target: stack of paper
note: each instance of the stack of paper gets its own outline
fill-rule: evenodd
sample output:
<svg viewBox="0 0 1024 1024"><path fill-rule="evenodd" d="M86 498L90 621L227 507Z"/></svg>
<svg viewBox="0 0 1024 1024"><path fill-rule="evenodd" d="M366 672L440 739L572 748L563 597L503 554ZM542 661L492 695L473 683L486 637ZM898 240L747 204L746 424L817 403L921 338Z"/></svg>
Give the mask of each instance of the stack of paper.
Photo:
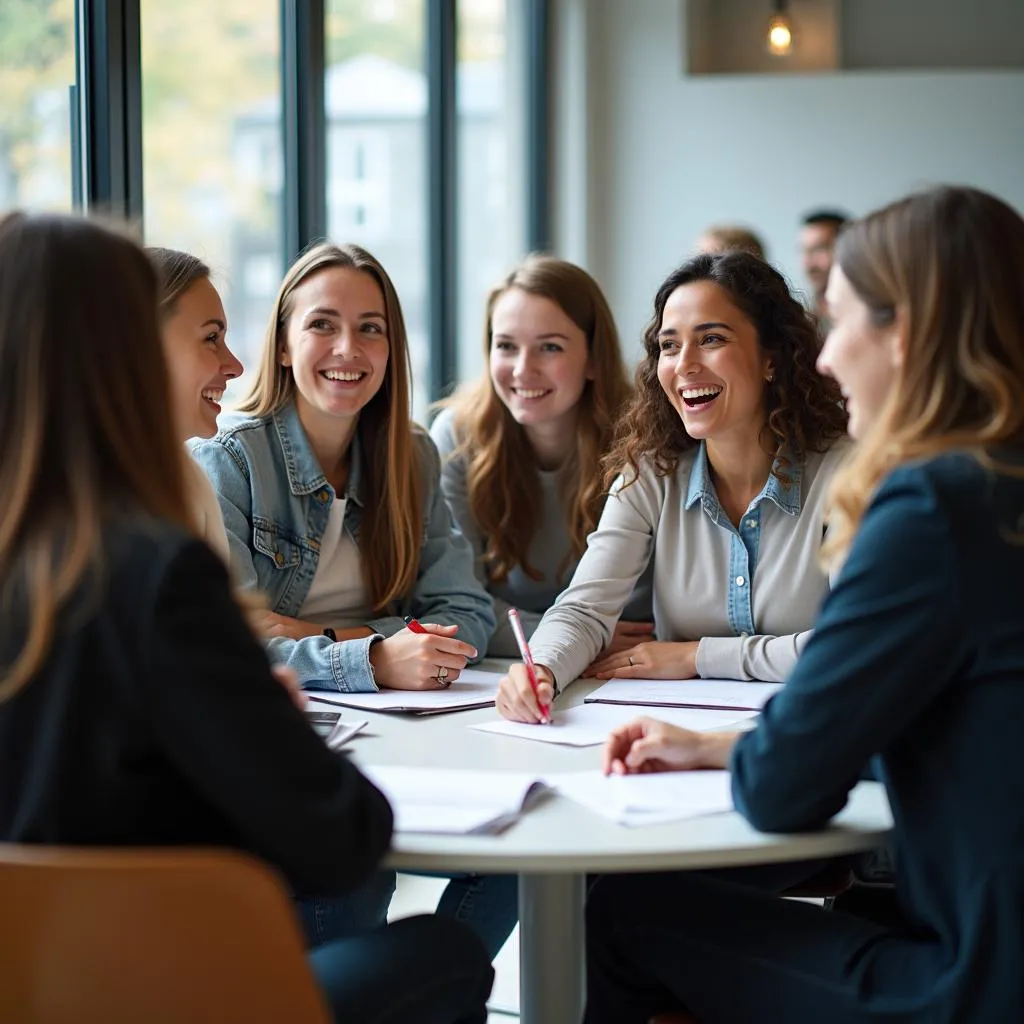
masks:
<svg viewBox="0 0 1024 1024"><path fill-rule="evenodd" d="M730 772L717 770L650 773L622 776L605 776L599 771L549 774L545 780L560 793L598 814L624 825L633 826L656 824L726 812L733 809Z"/></svg>
<svg viewBox="0 0 1024 1024"><path fill-rule="evenodd" d="M555 710L550 725L535 725L502 720L470 725L472 729L531 740L573 746L596 746L604 743L611 731L637 717L641 712L635 707L599 704L586 704L564 710ZM730 726L744 719L755 717L755 711L715 710L684 708L661 708L654 714L658 719L695 731L708 731Z"/></svg>
<svg viewBox="0 0 1024 1024"><path fill-rule="evenodd" d="M457 680L446 689L410 690L383 690L375 692L350 693L333 690L309 690L309 696L313 699L326 703L376 712L400 712L425 715L493 706L501 677L500 673L465 668Z"/></svg>
<svg viewBox="0 0 1024 1024"><path fill-rule="evenodd" d="M496 833L511 824L547 787L537 776L525 773L395 766L360 767L363 772L385 795L394 810L396 831L408 832L456 833Z"/></svg>
<svg viewBox="0 0 1024 1024"><path fill-rule="evenodd" d="M731 680L698 679L682 680L640 679L616 679L608 681L585 698L585 703L603 703L639 706L705 708L760 711L769 698L782 689L783 683L760 683Z"/></svg>

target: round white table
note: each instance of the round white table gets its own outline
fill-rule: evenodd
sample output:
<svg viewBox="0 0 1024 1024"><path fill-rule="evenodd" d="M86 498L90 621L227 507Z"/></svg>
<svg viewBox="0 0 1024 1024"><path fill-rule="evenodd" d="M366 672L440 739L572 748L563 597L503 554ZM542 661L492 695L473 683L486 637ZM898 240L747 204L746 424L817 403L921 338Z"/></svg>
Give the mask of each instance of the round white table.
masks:
<svg viewBox="0 0 1024 1024"><path fill-rule="evenodd" d="M557 794L546 797L500 836L396 834L389 864L397 869L434 872L517 873L519 877L521 1021L525 1024L579 1024L584 1004L584 902L586 873L705 869L830 857L871 849L883 843L892 823L885 792L878 783L862 783L855 788L848 806L825 831L796 835L769 835L756 832L735 812L640 828L622 827ZM418 717L365 713L370 725L348 747L355 760L369 765L429 765L435 767L537 772L576 771L599 766L601 747L574 748L485 733L467 728L472 722L494 720L494 708L432 716ZM597 684L579 681L560 698L559 707L579 703ZM364 711L345 711L345 717L364 717Z"/></svg>

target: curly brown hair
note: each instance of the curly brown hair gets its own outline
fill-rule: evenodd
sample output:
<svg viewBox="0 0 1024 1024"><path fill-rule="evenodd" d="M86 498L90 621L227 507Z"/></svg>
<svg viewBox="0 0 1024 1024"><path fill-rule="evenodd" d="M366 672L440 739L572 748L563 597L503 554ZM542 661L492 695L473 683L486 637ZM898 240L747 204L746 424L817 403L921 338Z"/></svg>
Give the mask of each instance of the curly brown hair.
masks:
<svg viewBox="0 0 1024 1024"><path fill-rule="evenodd" d="M681 455L699 445L686 431L682 421L658 381L659 333L667 300L678 287L708 280L722 288L756 329L761 347L771 360L774 378L766 384L766 420L759 439L766 452L778 461L773 471L783 480L786 465L801 463L809 452L826 450L834 440L845 434L847 417L837 384L818 373L815 366L820 344L814 322L801 304L793 297L784 278L774 268L746 252L695 256L667 276L654 299L654 314L643 334L644 356L636 372L634 396L618 426L615 442L605 460L606 484L625 472L627 485L637 479L641 461L649 461L659 476L674 474Z"/></svg>

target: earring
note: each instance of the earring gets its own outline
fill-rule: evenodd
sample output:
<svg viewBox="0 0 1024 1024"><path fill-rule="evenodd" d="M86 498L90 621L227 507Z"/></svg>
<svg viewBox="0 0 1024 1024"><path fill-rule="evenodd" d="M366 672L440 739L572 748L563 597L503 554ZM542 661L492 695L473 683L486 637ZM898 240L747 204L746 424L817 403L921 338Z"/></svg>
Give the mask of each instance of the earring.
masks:
<svg viewBox="0 0 1024 1024"><path fill-rule="evenodd" d="M773 374L770 374L766 375L765 380L768 383L773 383L775 378Z"/></svg>

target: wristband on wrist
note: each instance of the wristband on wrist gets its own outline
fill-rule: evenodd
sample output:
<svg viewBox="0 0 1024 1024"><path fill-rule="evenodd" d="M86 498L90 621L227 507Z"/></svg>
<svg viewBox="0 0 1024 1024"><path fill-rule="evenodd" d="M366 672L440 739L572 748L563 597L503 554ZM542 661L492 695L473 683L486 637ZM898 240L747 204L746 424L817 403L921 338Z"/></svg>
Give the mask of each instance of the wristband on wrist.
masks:
<svg viewBox="0 0 1024 1024"><path fill-rule="evenodd" d="M336 633L334 629L330 627L325 627L323 630L323 635L333 642L337 642L337 637Z"/></svg>

